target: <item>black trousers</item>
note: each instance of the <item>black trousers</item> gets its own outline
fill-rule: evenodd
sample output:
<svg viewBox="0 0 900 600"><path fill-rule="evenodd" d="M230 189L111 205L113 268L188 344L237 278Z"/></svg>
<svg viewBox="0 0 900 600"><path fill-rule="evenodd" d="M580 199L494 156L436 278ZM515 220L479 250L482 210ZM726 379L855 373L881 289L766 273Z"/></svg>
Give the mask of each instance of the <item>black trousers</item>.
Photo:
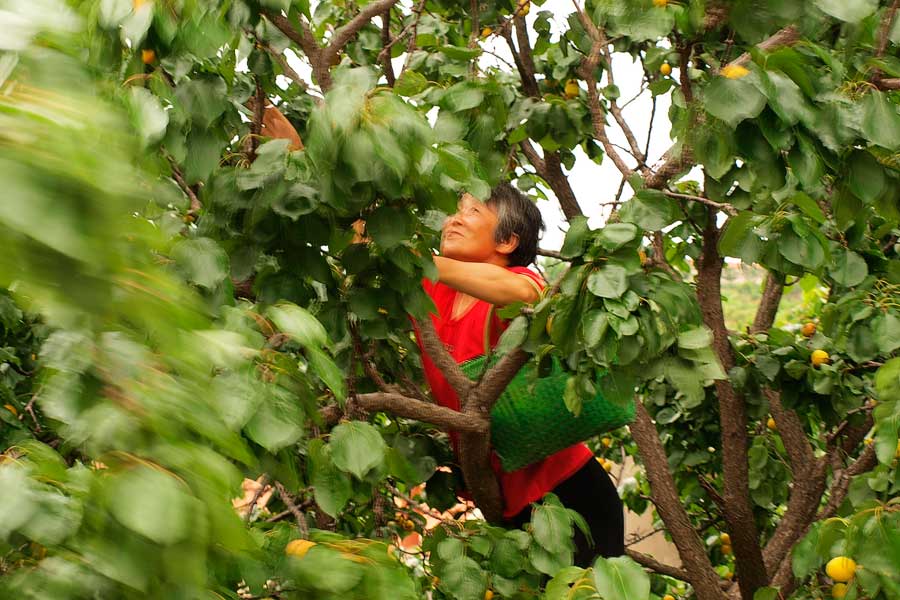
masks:
<svg viewBox="0 0 900 600"><path fill-rule="evenodd" d="M592 547L582 532L576 526L574 534L575 553L574 558L575 565L584 568L589 567L597 556L610 557L624 555L624 509L615 486L607 473L596 460L591 459L579 470L552 490L566 508L572 509L579 513L587 523L594 543ZM510 526L520 528L531 519L531 509L530 505L508 521Z"/></svg>

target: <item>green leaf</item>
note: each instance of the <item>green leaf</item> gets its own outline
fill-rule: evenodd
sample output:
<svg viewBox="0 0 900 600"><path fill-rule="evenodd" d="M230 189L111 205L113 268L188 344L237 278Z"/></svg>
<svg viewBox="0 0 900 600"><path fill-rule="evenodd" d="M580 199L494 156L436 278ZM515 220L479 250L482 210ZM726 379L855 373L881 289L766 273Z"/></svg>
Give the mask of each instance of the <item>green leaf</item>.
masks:
<svg viewBox="0 0 900 600"><path fill-rule="evenodd" d="M678 348L695 350L709 347L712 342L712 333L707 327L699 327L683 332L678 335Z"/></svg>
<svg viewBox="0 0 900 600"><path fill-rule="evenodd" d="M332 391L338 401L342 402L346 396L346 391L343 373L329 356L322 351L314 347L308 347L306 351L306 355L309 360L310 365L315 373Z"/></svg>
<svg viewBox="0 0 900 600"><path fill-rule="evenodd" d="M529 327L529 321L524 315L520 315L513 320L501 336L499 341L495 349L496 353L501 356L506 354L524 343L528 333Z"/></svg>
<svg viewBox="0 0 900 600"><path fill-rule="evenodd" d="M677 204L673 200L657 190L640 190L634 197L623 204L619 215L623 221L635 224L648 231L657 231L677 220L679 216ZM605 227L604 231L612 226Z"/></svg>
<svg viewBox="0 0 900 600"><path fill-rule="evenodd" d="M852 287L857 285L863 281L868 275L868 266L864 259L856 253L850 250L845 250L836 252L832 263L829 267L829 273L836 283L846 287Z"/></svg>
<svg viewBox="0 0 900 600"><path fill-rule="evenodd" d="M336 517L352 496L352 482L349 476L335 466L332 459L331 448L323 443L319 438L309 441L308 450L310 477L310 481L312 485L316 502L330 517Z"/></svg>
<svg viewBox="0 0 900 600"><path fill-rule="evenodd" d="M270 388L270 394L266 397L253 417L248 423L245 428L250 438L271 452L275 452L298 441L303 435L305 420L298 399L286 391L275 388Z"/></svg>
<svg viewBox="0 0 900 600"><path fill-rule="evenodd" d="M570 548L573 532L571 518L563 507L553 505L541 504L534 507L531 519L532 529L535 541L548 551L552 553L556 553Z"/></svg>
<svg viewBox="0 0 900 600"><path fill-rule="evenodd" d="M106 493L107 506L116 519L131 530L159 543L169 545L186 538L190 534L193 520L192 510L195 506L193 499L186 493L182 483L177 480L173 474L152 468L140 466L136 466L113 476L107 484Z"/></svg>
<svg viewBox="0 0 900 600"><path fill-rule="evenodd" d="M214 241L208 238L187 239L176 244L172 252L172 256L189 280L204 288L212 289L228 277L228 257L224 250Z"/></svg>
<svg viewBox="0 0 900 600"><path fill-rule="evenodd" d="M898 348L900 348L900 316L894 313L888 313L884 315L880 325L876 327L873 319L873 334L881 354L888 355L892 353Z"/></svg>
<svg viewBox="0 0 900 600"><path fill-rule="evenodd" d="M591 273L587 281L587 287L594 295L605 298L618 298L622 296L628 288L626 269L618 265L610 264Z"/></svg>
<svg viewBox="0 0 900 600"><path fill-rule="evenodd" d="M648 576L641 567L630 558L625 556L608 559L601 557L596 560L593 566L593 579L597 591L604 600L647 600L650 596L650 581Z"/></svg>
<svg viewBox="0 0 900 600"><path fill-rule="evenodd" d="M722 76L714 78L705 89L703 95L704 108L713 116L720 119L733 128L743 120L758 116L765 106L767 100L752 81L754 76L751 74L739 79L730 79Z"/></svg>
<svg viewBox="0 0 900 600"><path fill-rule="evenodd" d="M308 311L291 303L283 303L270 307L265 313L281 331L291 336L296 341L307 348L317 348L323 346L327 343L327 333L321 323Z"/></svg>
<svg viewBox="0 0 900 600"><path fill-rule="evenodd" d="M814 3L824 12L834 17L847 22L856 23L875 12L878 6L878 0L814 0Z"/></svg>
<svg viewBox="0 0 900 600"><path fill-rule="evenodd" d="M406 69L397 80L394 87L394 92L400 95L409 97L420 93L427 87L428 83L427 79L419 73L410 69Z"/></svg>
<svg viewBox="0 0 900 600"><path fill-rule="evenodd" d="M611 223L603 227L600 231L597 237L597 242L605 249L611 252L616 250L638 237L639 231L633 224L627 223Z"/></svg>
<svg viewBox="0 0 900 600"><path fill-rule="evenodd" d="M131 107L138 132L144 145L148 145L161 139L165 133L169 120L168 115L154 95L145 88L134 86L131 90Z"/></svg>
<svg viewBox="0 0 900 600"><path fill-rule="evenodd" d="M872 91L863 99L861 127L861 131L871 142L890 150L896 150L900 145L900 114L898 114L896 105L888 100L887 94L880 91ZM844 0L834 0L839 2Z"/></svg>
<svg viewBox="0 0 900 600"><path fill-rule="evenodd" d="M334 464L340 469L350 473L361 479L370 471L381 464L387 447L381 435L375 427L367 423L359 421L352 421L338 425L332 430L330 442Z"/></svg>
<svg viewBox="0 0 900 600"><path fill-rule="evenodd" d="M583 253L585 244L590 234L590 230L587 222L587 218L579 215L572 218L569 222L569 228L566 233L564 241L560 252L560 256L565 259L570 259L579 256Z"/></svg>
<svg viewBox="0 0 900 600"><path fill-rule="evenodd" d="M869 152L859 151L853 153L849 161L849 171L848 185L851 191L859 198L865 202L871 204L881 196L887 183L885 170Z"/></svg>
<svg viewBox="0 0 900 600"><path fill-rule="evenodd" d="M809 196L802 192L798 192L789 201L798 207L808 216L818 223L821 224L825 222L825 216L822 210L816 202Z"/></svg>
<svg viewBox="0 0 900 600"><path fill-rule="evenodd" d="M438 586L442 592L457 600L482 600L486 589L486 580L484 572L473 559L463 556L459 556L445 564L439 571L440 582Z"/></svg>
<svg viewBox="0 0 900 600"><path fill-rule="evenodd" d="M366 230L378 245L384 248L392 248L413 235L413 223L409 212L398 208L385 206L376 210L366 221Z"/></svg>

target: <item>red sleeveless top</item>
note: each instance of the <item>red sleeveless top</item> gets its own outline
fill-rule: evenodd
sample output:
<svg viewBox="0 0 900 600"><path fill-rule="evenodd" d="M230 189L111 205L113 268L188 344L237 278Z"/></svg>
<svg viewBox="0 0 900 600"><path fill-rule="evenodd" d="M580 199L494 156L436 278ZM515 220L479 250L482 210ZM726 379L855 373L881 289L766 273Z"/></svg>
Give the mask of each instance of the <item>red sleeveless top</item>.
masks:
<svg viewBox="0 0 900 600"><path fill-rule="evenodd" d="M504 518L512 518L531 503L540 500L543 496L580 469L594 455L586 445L579 443L524 468L510 472L503 471L499 459L495 454L492 458L493 468L499 479L504 499ZM449 286L424 280L423 287L432 299L438 312L431 317L438 335L454 359L459 363L484 354L484 339L485 323L492 305L479 299L462 315L453 320L452 311L458 292ZM455 392L423 349L417 326L416 335L420 346L425 374L434 398L438 404L458 411L461 405ZM491 311L492 322L490 345L494 348L507 324ZM507 267L510 271L530 278L540 289L545 285L539 275L525 267ZM451 441L455 451L458 443L458 434L450 432Z"/></svg>

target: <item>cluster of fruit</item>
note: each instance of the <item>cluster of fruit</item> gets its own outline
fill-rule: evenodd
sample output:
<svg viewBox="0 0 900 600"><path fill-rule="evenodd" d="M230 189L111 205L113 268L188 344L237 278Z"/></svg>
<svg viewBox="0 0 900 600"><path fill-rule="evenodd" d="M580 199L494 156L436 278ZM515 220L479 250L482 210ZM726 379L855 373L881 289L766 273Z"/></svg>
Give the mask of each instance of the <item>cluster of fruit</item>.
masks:
<svg viewBox="0 0 900 600"><path fill-rule="evenodd" d="M844 598L848 590L848 584L854 576L857 568L856 562L851 558L844 556L839 556L830 560L826 565L825 570L827 575L835 582L831 591L833 598L838 599Z"/></svg>

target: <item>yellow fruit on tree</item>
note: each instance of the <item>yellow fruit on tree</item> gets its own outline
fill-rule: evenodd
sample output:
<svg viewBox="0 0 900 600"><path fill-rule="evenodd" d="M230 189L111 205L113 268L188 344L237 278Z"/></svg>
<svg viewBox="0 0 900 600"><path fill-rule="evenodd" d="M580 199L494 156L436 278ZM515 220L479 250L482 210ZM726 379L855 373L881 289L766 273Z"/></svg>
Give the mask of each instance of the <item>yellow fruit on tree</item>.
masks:
<svg viewBox="0 0 900 600"><path fill-rule="evenodd" d="M731 539L729 534L727 533L722 533L719 538L721 543L724 545L730 545L731 543Z"/></svg>
<svg viewBox="0 0 900 600"><path fill-rule="evenodd" d="M150 64L156 61L156 52L152 49L141 49L141 57L143 64Z"/></svg>
<svg viewBox="0 0 900 600"><path fill-rule="evenodd" d="M484 600L490 600L494 597L494 593L492 590L488 589L487 591L486 589L484 596Z"/></svg>
<svg viewBox="0 0 900 600"><path fill-rule="evenodd" d="M664 598L661 600L675 600L675 599L672 595L668 594L662 597Z"/></svg>
<svg viewBox="0 0 900 600"><path fill-rule="evenodd" d="M838 599L844 598L847 592L847 585L843 583L837 583L833 585L831 593L833 598Z"/></svg>
<svg viewBox="0 0 900 600"><path fill-rule="evenodd" d="M811 357L811 361L814 366L819 366L830 362L830 356L826 351L819 349L812 351Z"/></svg>
<svg viewBox="0 0 900 600"><path fill-rule="evenodd" d="M731 555L732 553L732 546L729 544L723 544L721 548L723 554L727 555Z"/></svg>
<svg viewBox="0 0 900 600"><path fill-rule="evenodd" d="M656 7L663 8L667 6L668 0L653 0L653 5Z"/></svg>
<svg viewBox="0 0 900 600"><path fill-rule="evenodd" d="M569 79L566 83L564 89L564 94L567 98L571 99L577 97L580 89L578 83L575 79Z"/></svg>
<svg viewBox="0 0 900 600"><path fill-rule="evenodd" d="M659 73L664 76L667 76L671 74L672 70L672 68L670 64L665 62L660 65L659 69Z"/></svg>
<svg viewBox="0 0 900 600"><path fill-rule="evenodd" d="M772 431L776 431L777 429L777 425L773 417L769 417L767 421L767 428Z"/></svg>
<svg viewBox="0 0 900 600"><path fill-rule="evenodd" d="M303 539L296 539L288 543L285 549L285 553L288 555L295 556L301 559L316 543L312 541Z"/></svg>
<svg viewBox="0 0 900 600"><path fill-rule="evenodd" d="M602 465L603 469L608 473L612 471L614 464L610 461L605 461Z"/></svg>
<svg viewBox="0 0 900 600"><path fill-rule="evenodd" d="M524 16L529 14L530 8L530 0L519 0L517 8L516 14Z"/></svg>
<svg viewBox="0 0 900 600"><path fill-rule="evenodd" d="M601 441L602 445L607 448L611 447L612 443L611 437L610 439L609 437L605 437L601 439Z"/></svg>
<svg viewBox="0 0 900 600"><path fill-rule="evenodd" d="M812 322L807 322L802 326L801 331L802 335L806 337L812 337L816 332L816 324Z"/></svg>
<svg viewBox="0 0 900 600"><path fill-rule="evenodd" d="M826 574L833 580L837 582L847 582L854 576L857 566L854 560L845 556L839 556L830 560L826 565Z"/></svg>
<svg viewBox="0 0 900 600"><path fill-rule="evenodd" d="M742 66L736 65L727 65L720 70L721 75L729 79L739 79L749 74L749 70Z"/></svg>
<svg viewBox="0 0 900 600"><path fill-rule="evenodd" d="M481 32L481 38L485 38L491 35L493 31L492 28L488 27L484 27Z"/></svg>

